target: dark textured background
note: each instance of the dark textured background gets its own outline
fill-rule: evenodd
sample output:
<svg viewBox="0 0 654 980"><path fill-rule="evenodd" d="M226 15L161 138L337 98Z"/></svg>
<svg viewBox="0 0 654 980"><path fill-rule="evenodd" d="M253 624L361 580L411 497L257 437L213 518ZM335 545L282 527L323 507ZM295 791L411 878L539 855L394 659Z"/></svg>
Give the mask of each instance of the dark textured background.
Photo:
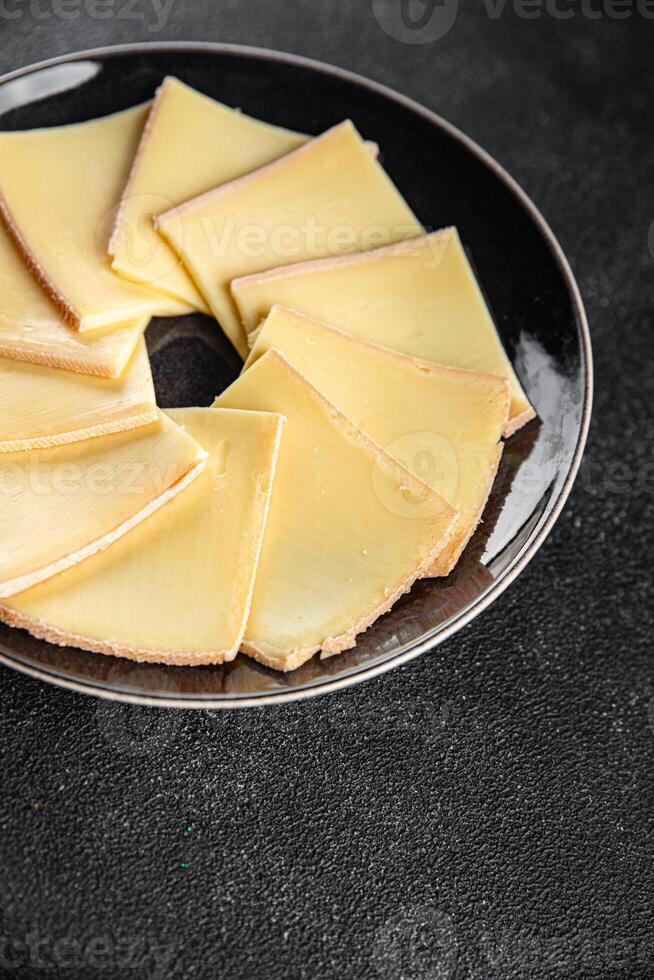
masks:
<svg viewBox="0 0 654 980"><path fill-rule="evenodd" d="M597 384L594 428L582 474L559 525L527 571L494 606L456 638L408 666L348 692L304 704L239 715L171 713L101 704L0 669L0 977L108 978L383 978L654 977L654 688L652 570L654 499L654 373L651 368L654 191L653 90L654 21L587 16L573 1L571 19L519 17L508 0L500 18L491 19L483 3L461 0L453 29L434 43L408 46L386 36L372 14L371 0L173 0L163 29L157 1L7 0L0 7L0 71L92 45L138 40L205 39L274 47L330 61L383 81L440 112L487 148L522 183L549 220L570 258L588 308L595 349Z"/></svg>

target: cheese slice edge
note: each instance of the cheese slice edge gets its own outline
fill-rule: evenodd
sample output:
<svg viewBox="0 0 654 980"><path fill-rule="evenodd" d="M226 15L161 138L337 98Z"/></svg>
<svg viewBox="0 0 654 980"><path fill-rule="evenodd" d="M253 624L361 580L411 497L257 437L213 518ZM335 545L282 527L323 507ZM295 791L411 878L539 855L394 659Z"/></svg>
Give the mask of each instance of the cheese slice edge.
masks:
<svg viewBox="0 0 654 980"><path fill-rule="evenodd" d="M454 531L458 515L439 495L385 452L330 403L276 350L270 349L214 402L216 406L281 412L287 418L263 548L243 650L265 665L285 671L297 668L319 650L336 653L355 645L356 637L386 611L429 568Z"/></svg>
<svg viewBox="0 0 654 980"><path fill-rule="evenodd" d="M112 543L186 487L205 468L206 452L169 419L160 414L157 422L140 428L57 447L0 455L0 597L10 596L69 568Z"/></svg>
<svg viewBox="0 0 654 980"><path fill-rule="evenodd" d="M252 335L275 303L293 308L359 337L422 359L452 366L497 374L508 378L512 388L512 405L504 434L508 437L535 415L502 344L480 288L455 228L448 228L413 240L368 252L295 264L234 280L230 289L246 330Z"/></svg>
<svg viewBox="0 0 654 980"><path fill-rule="evenodd" d="M139 427L156 421L158 417L153 383L145 342L142 338L121 379L113 381L58 369L0 358L0 454L66 444Z"/></svg>
<svg viewBox="0 0 654 980"><path fill-rule="evenodd" d="M67 325L52 302L27 269L6 229L0 220L0 357L114 379L119 377L130 359L149 321L149 316L115 325L103 330L81 333Z"/></svg>
<svg viewBox="0 0 654 980"><path fill-rule="evenodd" d="M149 283L204 312L209 312L206 302L176 254L155 230L151 217L254 170L286 154L307 141L309 137L259 121L208 97L175 78L168 75L157 90L121 200L108 248L114 270L129 279ZM190 152L190 148L202 146L202 153Z"/></svg>
<svg viewBox="0 0 654 980"><path fill-rule="evenodd" d="M145 316L182 314L191 311L189 306L146 287L125 280L113 273L106 258L106 226L119 199L148 110L148 104L79 124L35 130L0 133L0 215L32 275L50 297L66 322L82 332Z"/></svg>
<svg viewBox="0 0 654 980"><path fill-rule="evenodd" d="M217 320L244 360L247 355L247 342L229 287L232 280L240 276L308 258L356 251L380 240L380 244L415 237L425 232L391 180L372 156L351 122L345 122L263 168L213 190L157 217L155 226L180 257L206 299Z"/></svg>
<svg viewBox="0 0 654 980"><path fill-rule="evenodd" d="M0 604L0 618L51 642L150 663L192 666L225 663L236 657L246 624L284 420L277 415L207 408L170 410L169 416L208 449L207 467L191 486L107 550L91 557L64 576L55 577Z"/></svg>
<svg viewBox="0 0 654 980"><path fill-rule="evenodd" d="M263 324L244 368L245 372L268 350L275 347L329 400L386 451L431 486L461 514L452 539L429 571L434 576L447 575L453 569L478 525L495 478L502 452L501 436L508 417L510 394L508 380L496 376L436 365L360 339L296 312L276 305Z"/></svg>

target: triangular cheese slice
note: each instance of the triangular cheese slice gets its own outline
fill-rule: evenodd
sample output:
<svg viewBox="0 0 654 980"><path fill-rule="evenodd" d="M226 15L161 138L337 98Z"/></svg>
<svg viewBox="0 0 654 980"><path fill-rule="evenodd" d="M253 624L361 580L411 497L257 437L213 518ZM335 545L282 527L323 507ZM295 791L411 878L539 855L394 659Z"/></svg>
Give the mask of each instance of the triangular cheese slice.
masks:
<svg viewBox="0 0 654 980"><path fill-rule="evenodd" d="M350 122L346 122L266 167L189 202L160 216L155 224L181 257L235 348L245 357L248 350L239 317L228 287L236 277L307 259L352 252L421 235L423 228Z"/></svg>
<svg viewBox="0 0 654 980"><path fill-rule="evenodd" d="M216 664L234 659L243 637L262 540L283 421L279 416L253 412L233 412L207 408L174 410L168 414L208 451L207 469L186 490L120 540L69 571L21 593L0 605L0 618L50 641L137 660L182 665Z"/></svg>
<svg viewBox="0 0 654 980"><path fill-rule="evenodd" d="M507 380L495 376L435 365L362 340L282 307L274 307L259 333L245 369L249 368L269 349L276 348L339 409L387 451L438 492L461 514L452 538L428 573L434 576L450 573L479 523L495 477L502 453L501 434L508 416L510 394Z"/></svg>
<svg viewBox="0 0 654 980"><path fill-rule="evenodd" d="M156 421L158 417L155 395L145 342L142 338L134 355L120 379L111 380L0 358L0 453L50 447L135 428Z"/></svg>
<svg viewBox="0 0 654 980"><path fill-rule="evenodd" d="M263 548L243 650L264 664L282 670L293 670L321 649L327 657L355 645L356 637L386 611L432 564L454 530L457 514L445 501L366 436L301 376L280 353L271 349L217 399L216 406L281 412L287 420L273 491Z"/></svg>
<svg viewBox="0 0 654 980"><path fill-rule="evenodd" d="M248 334L253 332L275 303L296 309L355 335L413 356L443 364L496 374L508 378L511 385L511 409L505 435L509 435L531 419L535 414L508 359L475 276L470 266L456 229L449 228L410 242L357 255L296 265L241 279L232 284L232 291Z"/></svg>
<svg viewBox="0 0 654 980"><path fill-rule="evenodd" d="M161 416L157 422L134 430L49 449L0 455L0 597L12 595L76 564L119 538L187 485L203 468L206 454L196 442L167 417Z"/></svg>
<svg viewBox="0 0 654 980"><path fill-rule="evenodd" d="M149 321L149 316L100 331L79 333L66 324L51 301L27 269L9 235L0 221L0 356L102 377L116 378L121 375Z"/></svg>
<svg viewBox="0 0 654 980"><path fill-rule="evenodd" d="M0 211L8 229L35 278L48 293L67 322L82 332L146 316L188 313L189 306L148 288L124 280L112 271L106 253L108 236L150 105L146 105L80 124L28 131L0 133Z"/></svg>
<svg viewBox="0 0 654 980"><path fill-rule="evenodd" d="M168 210L219 185L240 177L292 151L307 141L308 137L253 119L198 92L174 78L167 77L157 92L123 196L109 248L114 270L132 280L149 284L196 308L208 312L205 302L177 255L157 234L152 223L152 216Z"/></svg>

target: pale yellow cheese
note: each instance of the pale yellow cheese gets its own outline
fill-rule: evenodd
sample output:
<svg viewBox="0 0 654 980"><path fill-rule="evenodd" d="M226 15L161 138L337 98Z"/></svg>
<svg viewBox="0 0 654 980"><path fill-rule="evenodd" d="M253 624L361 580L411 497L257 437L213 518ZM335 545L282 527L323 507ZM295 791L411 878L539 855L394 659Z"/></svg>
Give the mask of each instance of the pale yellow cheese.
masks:
<svg viewBox="0 0 654 980"><path fill-rule="evenodd" d="M508 378L511 386L511 409L505 434L509 435L532 418L535 414L508 359L479 286L463 249L456 229L450 228L408 243L359 255L296 265L241 279L231 285L246 331L253 332L275 303L294 308L360 337L420 358L456 367L492 373Z"/></svg>
<svg viewBox="0 0 654 980"><path fill-rule="evenodd" d="M149 317L129 321L123 326L115 326L99 331L80 333L66 324L54 305L26 267L9 235L0 220L0 356L102 377L116 378L121 375L148 323Z"/></svg>
<svg viewBox="0 0 654 980"><path fill-rule="evenodd" d="M429 571L430 575L448 575L478 525L490 491L502 453L501 434L507 420L510 396L508 381L496 376L450 368L419 360L362 340L290 310L275 306L263 325L246 365L247 370L269 349L276 348L339 409L387 451L438 492L461 514L452 538Z"/></svg>
<svg viewBox="0 0 654 980"><path fill-rule="evenodd" d="M240 319L228 287L234 278L305 259L348 253L417 236L424 230L350 122L346 122L266 167L193 200L160 216L155 224L183 260L215 316L238 351L246 357L247 347Z"/></svg>
<svg viewBox="0 0 654 980"><path fill-rule="evenodd" d="M147 104L91 122L31 131L0 133L0 209L6 225L36 279L48 293L67 322L82 331L155 315L173 315L188 312L189 306L146 287L126 281L112 271L106 253L108 237L149 108Z"/></svg>
<svg viewBox="0 0 654 980"><path fill-rule="evenodd" d="M161 415L157 422L132 430L59 447L0 455L0 597L12 595L67 569L115 541L186 486L203 469L206 454L196 442L167 417Z"/></svg>
<svg viewBox="0 0 654 980"><path fill-rule="evenodd" d="M281 670L295 669L320 649L327 657L355 645L356 637L390 607L432 563L447 542L456 525L457 513L435 492L374 443L303 378L278 351L269 350L215 401L216 406L279 412L287 419L269 512L269 517L243 649L262 663Z"/></svg>
<svg viewBox="0 0 654 980"><path fill-rule="evenodd" d="M176 254L153 228L152 217L211 189L257 169L295 149L307 141L308 137L253 119L198 92L176 79L168 76L157 92L123 196L109 248L113 269L131 280L147 283L198 309L208 312L203 298Z"/></svg>
<svg viewBox="0 0 654 980"><path fill-rule="evenodd" d="M207 468L187 489L113 545L68 571L11 598L0 606L0 618L53 642L144 661L194 665L221 663L235 658L244 634L267 512L283 421L278 415L207 408L171 410L170 417L203 445L208 453Z"/></svg>
<svg viewBox="0 0 654 980"><path fill-rule="evenodd" d="M155 395L145 341L141 339L136 351L120 379L110 380L12 360L0 358L0 453L54 446L130 429L156 421L158 417Z"/></svg>

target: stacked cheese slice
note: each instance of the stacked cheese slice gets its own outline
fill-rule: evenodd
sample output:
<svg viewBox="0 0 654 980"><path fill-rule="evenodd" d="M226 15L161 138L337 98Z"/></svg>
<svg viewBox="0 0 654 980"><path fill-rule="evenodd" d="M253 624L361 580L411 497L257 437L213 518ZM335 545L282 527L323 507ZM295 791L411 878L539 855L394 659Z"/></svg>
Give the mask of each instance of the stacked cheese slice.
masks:
<svg viewBox="0 0 654 980"><path fill-rule="evenodd" d="M350 121L314 138L250 118L168 77L152 102L101 119L36 131L0 134L0 619L53 642L142 661L184 665L225 663L243 651L271 668L291 671L318 652L325 658L345 650L419 578L449 575L482 518L507 437L535 416L502 345L456 229L427 233ZM143 334L151 316L212 313L245 362L242 375L208 407L159 411Z"/></svg>

